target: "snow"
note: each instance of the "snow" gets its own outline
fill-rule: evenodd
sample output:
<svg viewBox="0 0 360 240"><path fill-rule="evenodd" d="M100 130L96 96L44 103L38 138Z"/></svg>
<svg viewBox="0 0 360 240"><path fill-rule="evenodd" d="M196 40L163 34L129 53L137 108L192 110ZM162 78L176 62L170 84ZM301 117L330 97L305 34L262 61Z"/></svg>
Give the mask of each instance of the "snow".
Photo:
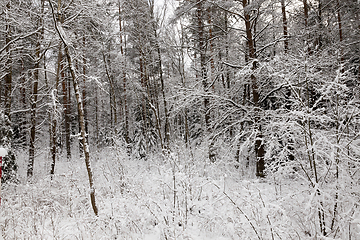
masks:
<svg viewBox="0 0 360 240"><path fill-rule="evenodd" d="M7 150L4 148L0 148L0 157L5 157L7 154Z"/></svg>
<svg viewBox="0 0 360 240"><path fill-rule="evenodd" d="M219 240L232 239L272 239L272 232L276 239L311 239L308 234L314 234L317 213L315 207L313 191L308 191L309 185L298 179L285 179L281 182L269 179L261 180L251 177L249 170L243 172L227 162L219 161L210 165L203 157L201 151L192 155L183 149L166 156L153 155L146 161L133 159L127 155L125 148L109 149L90 153L93 168L97 205L99 209L99 217L94 216L90 203L88 181L85 165L82 158L75 156L70 162L61 156L56 165L56 173L52 181L48 173L49 161L44 154L36 163L34 177L29 184L25 179L20 179L20 183L3 186L3 203L0 209L0 235L6 239L141 239L149 240L168 239L215 239ZM353 240L359 235L360 216L358 211L351 223ZM18 157L21 176L26 170L26 153Z"/></svg>

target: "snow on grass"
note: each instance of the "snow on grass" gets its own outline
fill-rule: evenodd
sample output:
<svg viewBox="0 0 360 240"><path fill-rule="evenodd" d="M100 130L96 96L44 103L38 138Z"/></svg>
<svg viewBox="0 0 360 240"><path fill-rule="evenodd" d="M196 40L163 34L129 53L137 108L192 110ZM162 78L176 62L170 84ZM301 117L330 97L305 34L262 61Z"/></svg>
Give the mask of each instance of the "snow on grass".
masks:
<svg viewBox="0 0 360 240"><path fill-rule="evenodd" d="M3 185L0 224L0 235L5 239L156 239L262 239L313 239L316 231L316 217L312 193L306 183L295 179L280 180L275 181L270 178L263 180L244 177L241 170L234 168L234 165L220 160L211 164L204 158L205 154L192 154L188 151L178 149L167 155L151 155L147 161L130 159L123 149L106 149L98 153L91 154L96 190L96 199L99 210L98 218L93 214L89 198L90 191L88 185L85 164L80 158L67 161L61 158L57 163L55 176L51 179L46 168L49 166L45 157L36 164L39 169L30 183L23 179L17 184ZM353 222L353 240L356 234L358 222ZM26 164L19 163L20 168Z"/></svg>

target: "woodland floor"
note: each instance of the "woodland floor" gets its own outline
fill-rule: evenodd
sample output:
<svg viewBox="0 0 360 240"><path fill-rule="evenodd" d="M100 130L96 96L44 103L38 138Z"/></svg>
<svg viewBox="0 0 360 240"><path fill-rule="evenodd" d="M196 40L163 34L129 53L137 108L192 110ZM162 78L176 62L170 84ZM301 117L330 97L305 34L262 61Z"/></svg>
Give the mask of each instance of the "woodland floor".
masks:
<svg viewBox="0 0 360 240"><path fill-rule="evenodd" d="M30 183L20 177L20 184L3 185L0 221L0 239L93 239L97 240L104 239L218 239L326 239L318 236L317 218L314 201L314 193L305 181L295 175L260 179L253 177L253 169L234 168L234 163L225 160L212 163L207 162L201 149L192 154L182 149L175 150L168 156L151 156L147 161L131 158L121 149L104 149L100 152L91 154L96 187L96 199L99 210L99 217L94 216L90 203L87 177L84 160L74 156L70 162L61 157L56 164L56 173L51 181L49 173L50 161L46 155L42 155L37 158L34 177ZM334 238L327 239L360 239L358 222L348 223L349 230ZM26 156L18 154L19 176L26 176Z"/></svg>

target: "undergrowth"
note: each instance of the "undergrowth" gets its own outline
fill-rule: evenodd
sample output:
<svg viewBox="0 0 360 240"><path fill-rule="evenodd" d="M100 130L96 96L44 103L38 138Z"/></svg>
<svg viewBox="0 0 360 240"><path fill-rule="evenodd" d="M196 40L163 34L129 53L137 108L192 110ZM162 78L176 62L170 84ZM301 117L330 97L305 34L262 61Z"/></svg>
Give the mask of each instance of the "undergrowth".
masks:
<svg viewBox="0 0 360 240"><path fill-rule="evenodd" d="M274 239L322 239L316 235L316 216L311 215L314 201L314 196L306 182L299 178L279 178L279 175L272 175L265 179L250 178L245 169L237 169L229 159L219 159L213 164L206 159L206 149L189 149L178 147L165 154L149 156L148 161L131 159L125 150L118 146L91 153L96 186L96 194L99 210L99 217L94 216L89 201L89 192L84 163L81 159L74 159L70 162L60 158L56 166L56 173L52 180L45 170L37 172L32 181L23 180L16 184L3 185L0 224L0 232L3 239L163 239L257 239L261 240ZM348 236L352 239L358 238L357 231L356 212L352 212L353 222L349 221L348 229L341 230L343 234L338 234L340 240L344 236ZM48 167L44 156L38 166Z"/></svg>

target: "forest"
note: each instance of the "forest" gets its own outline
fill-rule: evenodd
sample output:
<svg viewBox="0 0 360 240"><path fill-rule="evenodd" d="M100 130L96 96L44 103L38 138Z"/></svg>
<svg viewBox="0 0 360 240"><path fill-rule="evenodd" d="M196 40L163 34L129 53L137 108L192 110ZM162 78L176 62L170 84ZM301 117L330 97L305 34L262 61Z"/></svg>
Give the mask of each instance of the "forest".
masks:
<svg viewBox="0 0 360 240"><path fill-rule="evenodd" d="M0 220L0 239L259 239L328 239L357 240L360 236L360 0L5 0L0 0L0 146L8 151L2 160Z"/></svg>

